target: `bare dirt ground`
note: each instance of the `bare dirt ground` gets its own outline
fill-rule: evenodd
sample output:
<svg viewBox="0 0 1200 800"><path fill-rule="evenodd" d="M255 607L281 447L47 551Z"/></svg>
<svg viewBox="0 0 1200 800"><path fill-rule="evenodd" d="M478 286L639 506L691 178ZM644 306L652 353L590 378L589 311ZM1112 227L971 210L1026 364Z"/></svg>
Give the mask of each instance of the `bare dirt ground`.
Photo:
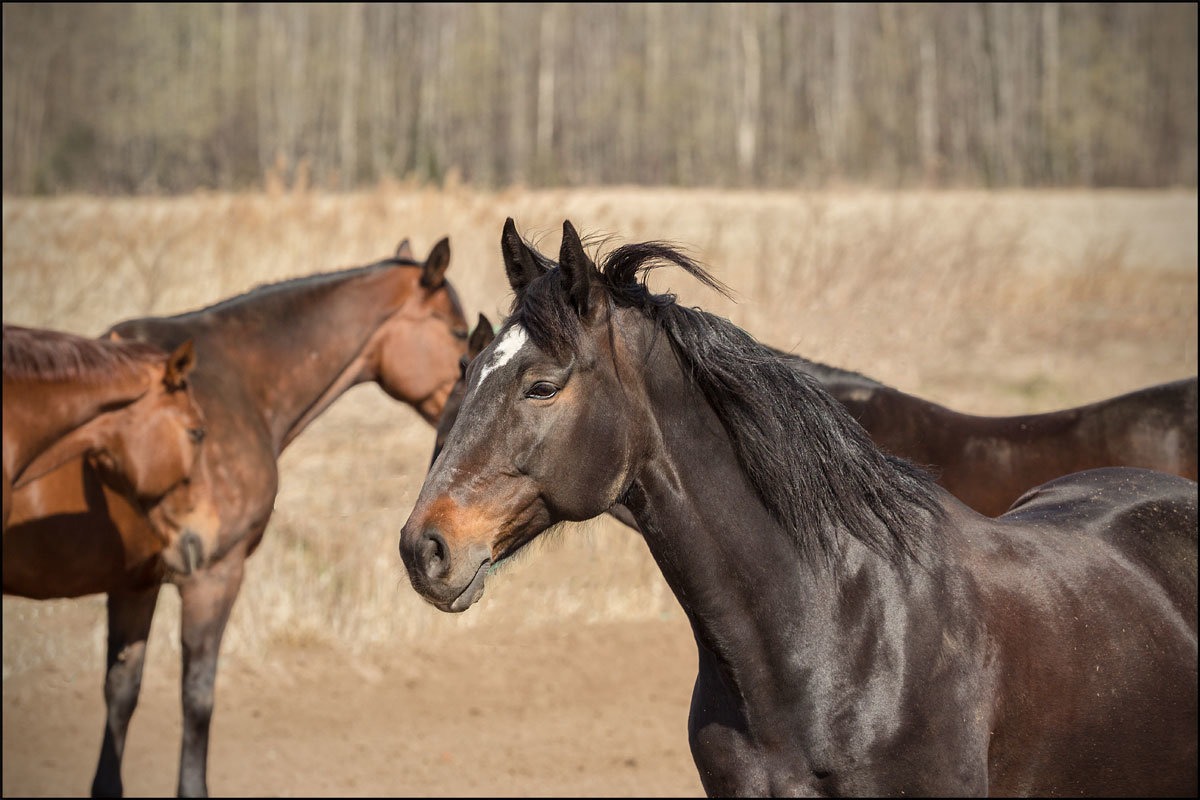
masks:
<svg viewBox="0 0 1200 800"><path fill-rule="evenodd" d="M688 750L685 726L696 657L688 627L679 620L558 627L512 634L477 630L403 645L364 661L325 645L277 647L258 664L240 660L220 670L211 738L209 788L213 795L271 796L424 795L455 796L698 796L702 790ZM4 688L4 796L82 795L88 791L99 750L104 711L97 670L59 666L7 679ZM178 656L161 652L150 655L140 703L131 726L124 767L126 794L138 797L174 794L180 724Z"/></svg>
<svg viewBox="0 0 1200 800"><path fill-rule="evenodd" d="M407 235L421 254L443 235L452 236L451 272L470 318L482 310L499 323L509 298L497 251L500 227L508 215L553 254L564 216L586 233L613 233L622 242L667 239L682 243L738 292L735 305L670 273L656 285L737 322L765 342L848 369L965 412L989 414L1031 413L1076 405L1197 373L1197 196L1195 191L883 192L733 192L627 188L496 192L395 186L360 194L199 195L177 198L4 198L3 307L5 321L96 335L121 318L192 310L268 281L362 264L384 257ZM608 519L568 528L504 566L476 607L461 615L445 615L420 601L405 578L395 544L425 474L434 434L415 413L362 386L341 399L282 454L276 510L260 548L246 564L246 577L223 644L209 759L209 789L215 795L699 795L702 790L688 751L686 725L696 655L686 621L640 538ZM88 792L103 731L104 599L96 596L71 600L3 599L3 795L80 795ZM123 771L128 795L173 794L180 742L178 595L170 586L160 595L139 706L131 726Z"/></svg>

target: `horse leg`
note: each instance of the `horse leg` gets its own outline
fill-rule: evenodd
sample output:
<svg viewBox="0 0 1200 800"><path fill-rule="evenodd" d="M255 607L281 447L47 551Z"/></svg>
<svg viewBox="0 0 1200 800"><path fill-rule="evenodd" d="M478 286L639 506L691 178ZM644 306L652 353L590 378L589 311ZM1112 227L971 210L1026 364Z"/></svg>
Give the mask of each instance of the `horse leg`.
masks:
<svg viewBox="0 0 1200 800"><path fill-rule="evenodd" d="M159 591L159 583L148 588L137 590L117 589L109 592L107 600L108 628L106 681L104 688L107 713L106 725L99 762L91 790L93 797L122 795L121 764L129 722L137 704L143 671L147 641Z"/></svg>
<svg viewBox="0 0 1200 800"><path fill-rule="evenodd" d="M721 675L717 660L698 639L699 663L688 722L690 748L707 796L766 796L771 794L770 776L757 749L749 739L748 724L734 696Z"/></svg>
<svg viewBox="0 0 1200 800"><path fill-rule="evenodd" d="M182 685L183 733L178 788L178 796L207 797L206 772L209 728L214 705L214 689L219 649L224 630L243 578L244 551L236 548L218 562L179 581L182 606L181 636L183 668Z"/></svg>

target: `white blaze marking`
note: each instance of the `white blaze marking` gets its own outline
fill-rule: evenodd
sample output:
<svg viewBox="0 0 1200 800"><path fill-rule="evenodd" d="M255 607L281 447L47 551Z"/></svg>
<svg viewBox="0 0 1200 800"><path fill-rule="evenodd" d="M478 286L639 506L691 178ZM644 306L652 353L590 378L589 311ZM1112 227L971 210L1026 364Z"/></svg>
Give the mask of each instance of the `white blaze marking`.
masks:
<svg viewBox="0 0 1200 800"><path fill-rule="evenodd" d="M520 325L515 325L507 330L495 347L490 360L484 367L480 374L479 385L483 382L490 373L502 367L507 363L524 347L528 339L526 331Z"/></svg>

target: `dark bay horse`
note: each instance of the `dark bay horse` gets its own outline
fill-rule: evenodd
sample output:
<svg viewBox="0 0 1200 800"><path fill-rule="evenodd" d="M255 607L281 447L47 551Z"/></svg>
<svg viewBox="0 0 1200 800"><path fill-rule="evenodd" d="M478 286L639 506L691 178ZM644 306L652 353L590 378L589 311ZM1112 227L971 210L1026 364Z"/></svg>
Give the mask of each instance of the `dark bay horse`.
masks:
<svg viewBox="0 0 1200 800"><path fill-rule="evenodd" d="M972 508L990 517L1001 514L1030 487L1073 472L1109 466L1134 466L1171 473L1197 480L1197 377L1145 388L1083 406L1045 413L998 417L964 414L886 386L863 376L787 355L801 369L811 372L869 433L880 448L914 462L936 468L938 483Z"/></svg>
<svg viewBox="0 0 1200 800"><path fill-rule="evenodd" d="M411 405L429 422L436 420L456 377L458 359L466 348L467 325L454 289L444 278L451 251L443 238L424 261L415 260L405 241L393 257L365 267L300 278L262 287L204 309L174 317L139 319L114 326L113 335L168 347L191 338L200 357L192 384L208 422L208 460L222 522L216 553L207 567L188 576L168 575L181 594L183 734L178 789L181 795L206 795L206 759L218 652L225 625L241 584L244 559L257 547L274 507L278 481L277 458L287 444L349 387L374 380L392 397ZM33 597L67 597L108 592L108 667L104 693L108 708L103 745L92 791L96 796L122 793L120 766L127 728L138 696L147 637L164 573L153 556L130 564L124 545L145 521L119 497L98 488L88 469L76 461L15 493L14 524L4 536L4 592ZM17 581L17 563L24 565L21 574L41 574L40 581ZM107 532L88 539L78 533L85 528ZM64 491L77 495L64 504Z"/></svg>
<svg viewBox="0 0 1200 800"><path fill-rule="evenodd" d="M715 795L818 794L841 795L1195 795L1197 788L1197 485L1182 477L1133 468L1107 468L1072 474L1031 490L1007 513L994 520L971 510L906 461L883 452L819 383L725 320L652 293L636 275L661 263L675 264L709 286L720 286L695 262L661 242L619 247L596 269L568 222L557 266L526 246L507 225L502 250L516 298L510 319L469 368L460 413L401 533L400 550L413 587L440 610L463 612L479 598L491 568L559 521L589 519L620 503L629 509L693 628L700 658L689 723L690 745L706 791ZM530 259L554 268L538 273L522 266Z"/></svg>
<svg viewBox="0 0 1200 800"><path fill-rule="evenodd" d="M195 362L193 343L185 341L170 354L148 344L90 339L63 332L3 325L3 520L6 529L12 509L12 490L81 455L93 460L108 486L120 493L147 518L151 541L171 568L185 573L200 566L214 544L219 525L202 459L205 418L190 389L188 376Z"/></svg>

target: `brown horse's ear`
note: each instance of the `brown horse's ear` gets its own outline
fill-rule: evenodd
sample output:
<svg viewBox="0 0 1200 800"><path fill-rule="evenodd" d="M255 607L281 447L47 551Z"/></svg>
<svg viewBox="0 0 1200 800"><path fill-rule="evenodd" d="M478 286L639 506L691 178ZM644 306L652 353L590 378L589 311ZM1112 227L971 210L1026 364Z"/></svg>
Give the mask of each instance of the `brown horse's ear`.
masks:
<svg viewBox="0 0 1200 800"><path fill-rule="evenodd" d="M559 263L565 287L571 300L581 316L586 316L591 309L592 289L598 282L598 274L594 264L584 251L582 243L573 225L568 221L564 221L562 242L560 250Z"/></svg>
<svg viewBox="0 0 1200 800"><path fill-rule="evenodd" d="M409 240L406 238L400 242L395 251L394 256L394 260L401 260L414 261L416 260L410 245Z"/></svg>
<svg viewBox="0 0 1200 800"><path fill-rule="evenodd" d="M495 333L489 319L480 312L477 324L473 331L471 332L468 343L468 358L473 359L494 340Z"/></svg>
<svg viewBox="0 0 1200 800"><path fill-rule="evenodd" d="M435 244L424 264L420 283L423 288L434 289L441 287L444 282L444 275L449 264L450 254L449 237L444 237Z"/></svg>
<svg viewBox="0 0 1200 800"><path fill-rule="evenodd" d="M544 273L536 258L517 232L513 219L509 217L506 221L502 234L501 246L504 263L510 285L516 294L520 295L528 285Z"/></svg>
<svg viewBox="0 0 1200 800"><path fill-rule="evenodd" d="M183 388L186 384L186 376L194 368L196 359L193 340L189 339L173 351L168 358L163 382L171 389Z"/></svg>

